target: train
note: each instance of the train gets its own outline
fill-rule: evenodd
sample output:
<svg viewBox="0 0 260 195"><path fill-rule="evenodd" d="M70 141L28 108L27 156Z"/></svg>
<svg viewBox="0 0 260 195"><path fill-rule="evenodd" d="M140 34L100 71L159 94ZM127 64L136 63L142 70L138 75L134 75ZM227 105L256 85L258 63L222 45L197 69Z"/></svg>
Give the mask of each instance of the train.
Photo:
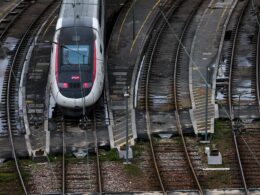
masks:
<svg viewBox="0 0 260 195"><path fill-rule="evenodd" d="M51 92L53 97L57 105L63 108L71 110L81 110L92 106L97 102L101 95L103 90L104 76L104 56L105 51L104 47L105 11L104 0L63 0L61 4L59 15L57 21L54 37L52 43L52 47L50 63L50 75L49 73Z"/></svg>

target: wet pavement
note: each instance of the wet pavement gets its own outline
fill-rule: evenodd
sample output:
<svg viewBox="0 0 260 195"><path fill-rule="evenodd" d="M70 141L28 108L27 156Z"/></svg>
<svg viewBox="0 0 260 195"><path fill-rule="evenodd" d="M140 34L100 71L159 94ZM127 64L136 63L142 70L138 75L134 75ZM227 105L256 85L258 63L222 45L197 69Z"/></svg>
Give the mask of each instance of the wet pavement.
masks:
<svg viewBox="0 0 260 195"><path fill-rule="evenodd" d="M148 31L151 26L154 19L159 10L158 7L160 1L154 0L145 0L139 1L128 2L122 11L113 30L110 41L107 54L107 72L106 83L107 93L111 124L109 128L110 140L111 147L115 147L120 146L125 143L126 117L126 107L124 95L124 90L128 85L130 94L128 118L129 139L133 144L133 141L137 136L135 124L135 113L132 102L134 95L134 85L137 68L139 65L138 57L139 57Z"/></svg>
<svg viewBox="0 0 260 195"><path fill-rule="evenodd" d="M31 127L30 131L28 135L27 141L27 145L29 152L36 150L43 147L47 144L46 152L60 152L62 148L61 140L61 136L60 132L56 132L52 131L53 128L51 123L49 123L50 127L46 129L46 120L44 121L45 125L39 129L39 127ZM49 44L45 42L52 40L56 24L57 15L50 20L40 34L39 34L37 46L33 50L33 54L30 60L33 64L41 66L44 64L49 64L50 54ZM77 126L77 132L73 126L66 134L66 140L68 148L68 151L76 151L80 148L84 147L87 145L93 147L93 135L91 131L80 131ZM10 56L18 41L19 33L18 29L22 31L19 24L16 28L12 28L9 33L14 37L7 37L6 41L1 45L0 52L0 80L4 81L5 69L9 61ZM99 139L99 146L107 146L109 145L107 128L106 119L101 119L104 120L97 125L98 130L97 135ZM11 157L9 142L8 136L0 139L1 153L0 158L6 158ZM112 15L117 15L117 11L123 6L125 1L123 0L119 3L119 2L112 4L116 7L111 7L111 4L108 5L109 9L109 13L107 16L107 21L111 21ZM28 152L25 145L24 136L20 137L15 138L22 140L18 142L18 153L24 156L28 156ZM42 113L44 106L41 106L41 108L36 108L29 106L33 100L28 100L32 96L28 95L27 100L29 112L33 112ZM30 73L31 74L30 78L36 78L35 83L42 74L42 70ZM41 87L43 93L42 97L44 97L45 87ZM51 116L52 111L52 107L50 107L49 115ZM55 106L55 102L54 104L51 100L50 106ZM0 134L3 126L3 123L0 127ZM33 105L40 106L36 103L33 103ZM31 20L35 17L31 15ZM25 28L26 24L22 27ZM28 139L29 138L32 140L28 141ZM29 123L31 122L27 121Z"/></svg>
<svg viewBox="0 0 260 195"><path fill-rule="evenodd" d="M190 88L192 103L192 108L191 113L194 130L197 135L199 133L204 134L206 130L206 101L208 101L207 131L214 134L214 119L218 116L217 113L215 103L215 88L214 84L215 72L215 68L218 61L217 57L219 45L221 39L222 31L223 26L230 11L234 2L233 0L219 1L221 0L212 0L210 4L206 10L197 29L193 43L191 55L190 68ZM206 83L208 83L208 96L206 100Z"/></svg>
<svg viewBox="0 0 260 195"><path fill-rule="evenodd" d="M22 0L7 0L9 1L4 0L0 0L0 21L5 15L6 14L7 14L11 9L15 7L16 4Z"/></svg>
<svg viewBox="0 0 260 195"><path fill-rule="evenodd" d="M256 92L255 71L255 48L256 32L257 28L256 19L256 15L253 14L250 7L245 15L246 15L242 22L241 30L239 30L238 39L236 47L235 58L233 66L232 81L232 96L234 115L229 116L229 109L227 100L228 96L228 84L230 56L228 55L232 46L231 33L237 23L237 19L239 16L246 2L238 1L236 8L231 17L228 25L227 26L225 40L223 44L217 78L217 82L216 101L221 105L219 110L219 114L221 118L238 118L236 117L242 118L242 120L259 118L259 111Z"/></svg>
<svg viewBox="0 0 260 195"><path fill-rule="evenodd" d="M0 89L0 94L4 93L3 92L3 87L2 83L4 83L4 79L6 71L6 69L9 63L11 56L12 52L13 52L16 45L18 41L18 39L11 37L7 37L6 41L2 44L1 43L0 54L0 84L1 82ZM6 120L3 119L3 115L4 115L2 111L3 106L5 106L5 104L2 104L0 110L0 135L7 135L6 128L2 128L5 124Z"/></svg>

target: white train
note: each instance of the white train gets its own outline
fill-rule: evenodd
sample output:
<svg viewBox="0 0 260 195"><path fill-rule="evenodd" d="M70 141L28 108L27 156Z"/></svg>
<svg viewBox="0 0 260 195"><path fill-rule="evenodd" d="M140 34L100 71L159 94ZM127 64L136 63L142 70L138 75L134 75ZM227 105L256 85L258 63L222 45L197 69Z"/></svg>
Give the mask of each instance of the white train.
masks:
<svg viewBox="0 0 260 195"><path fill-rule="evenodd" d="M50 73L50 79L51 91L57 105L70 109L81 109L84 107L89 107L94 104L98 100L102 93L104 78L104 55L105 51L104 46L104 27L105 23L104 16L105 11L103 0L63 0L60 11L59 17L57 23L52 47Z"/></svg>

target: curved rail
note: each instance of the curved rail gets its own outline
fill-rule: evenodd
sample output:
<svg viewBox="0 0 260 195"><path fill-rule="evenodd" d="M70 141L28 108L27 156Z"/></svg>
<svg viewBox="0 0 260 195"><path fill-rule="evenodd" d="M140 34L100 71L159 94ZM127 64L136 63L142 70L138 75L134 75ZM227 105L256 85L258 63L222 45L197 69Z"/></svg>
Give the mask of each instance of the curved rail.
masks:
<svg viewBox="0 0 260 195"><path fill-rule="evenodd" d="M9 17L12 17L12 20L9 22L8 23L5 27L3 31L0 35L0 39L1 41L8 30L19 16L27 9L30 4L31 3L25 2L21 0L17 5L16 3L16 6L4 16L3 20L4 20ZM21 11L15 15L10 14L16 10L17 9ZM24 7L22 9L21 6L23 6L24 3Z"/></svg>
<svg viewBox="0 0 260 195"><path fill-rule="evenodd" d="M159 169L155 155L152 142L151 133L151 126L149 110L149 100L148 95L149 82L151 66L152 58L150 58L147 74L146 83L145 99L146 113L146 118L147 132L149 140L151 150L153 159L153 161L157 175L157 177L159 181L161 188L164 194L165 192L166 194L165 188L163 184ZM164 28L161 28L161 30L159 34L156 39L155 44L155 45L151 54L152 57L153 55L156 47L155 47L163 30L162 29Z"/></svg>
<svg viewBox="0 0 260 195"><path fill-rule="evenodd" d="M260 93L259 78L260 71L259 68L259 60L260 44L260 27L259 25L257 36L257 42L256 57L256 79L257 95L258 102L259 112L260 110Z"/></svg>
<svg viewBox="0 0 260 195"><path fill-rule="evenodd" d="M65 129L66 127L63 116L62 117L62 128L61 126L62 130L62 145L63 149L62 152L63 150L62 155L62 194L65 194L66 192L66 162L65 158L66 152L65 137Z"/></svg>
<svg viewBox="0 0 260 195"><path fill-rule="evenodd" d="M164 194L166 193L166 191L162 180L157 162L152 142L151 131L151 126L149 110L149 100L148 93L150 74L152 59L152 57L150 57L147 73L146 81L145 86L145 99L146 115L146 119L147 133L149 140L151 150L153 159L153 164L154 164L157 177L160 184L160 186ZM161 25L160 30L157 34L156 32L156 37L154 42L153 44L153 48L151 53L150 56L153 56L156 48L156 46L159 40L160 36L165 28L166 22L164 22L159 25ZM175 6L174 4L171 9L167 12L167 16L171 15L177 8L176 4Z"/></svg>
<svg viewBox="0 0 260 195"><path fill-rule="evenodd" d="M235 144L236 152L238 160L240 171L245 192L246 194L250 193L248 191L247 185L244 174L243 167L241 162L239 150L236 137L236 134L234 130L234 125L235 125L233 120L234 118L234 113L232 102L232 73L234 61L235 52L236 48L236 43L238 36L238 34L239 26L243 17L247 6L248 6L249 2L249 0L247 0L247 4L246 2L245 5L242 10L235 28L235 33L232 45L231 59L230 61L229 74L229 78L228 95L228 99L230 115L232 120L231 126L232 124L232 130L234 142Z"/></svg>
<svg viewBox="0 0 260 195"><path fill-rule="evenodd" d="M174 97L174 103L176 107L175 115L176 117L177 127L182 140L183 145L185 152L186 157L191 171L196 184L200 194L203 195L203 191L195 171L189 155L185 139L182 131L180 119L178 111L179 110L177 92L177 70L179 59L180 52L183 45L182 44L185 34L186 31L192 20L194 15L197 11L197 8L201 5L203 1L201 1L196 8L195 8L189 16L182 31L182 33L179 39L179 43L177 49L175 60L174 69L173 89Z"/></svg>
<svg viewBox="0 0 260 195"><path fill-rule="evenodd" d="M260 90L259 81L260 77L259 79L260 74L259 65L258 67L259 63L259 59L260 55L259 57L260 47L260 20L258 14L257 7L255 3L255 0L250 1L252 2L252 6L254 13L255 11L257 23L258 25L257 39L256 58L256 84L257 92L256 90L258 103L259 110L260 112Z"/></svg>
<svg viewBox="0 0 260 195"><path fill-rule="evenodd" d="M259 66L258 68L259 60L259 55L260 49L259 51L260 31L260 27L258 28L257 37L257 41L256 45L257 43L256 54L256 95L258 104L258 108L260 112L260 93L259 89L260 91L259 80Z"/></svg>
<svg viewBox="0 0 260 195"><path fill-rule="evenodd" d="M97 167L97 174L98 186L99 194L102 194L102 183L101 170L100 165L99 154L98 143L96 131L96 113L95 115L96 111L95 107L94 105L93 112L93 128L92 132L93 131L95 146L96 159Z"/></svg>
<svg viewBox="0 0 260 195"><path fill-rule="evenodd" d="M152 51L150 55L151 56L149 62L148 67L146 80L145 87L145 99L146 117L147 135L148 135L150 147L152 154L153 162L158 180L160 184L160 186L164 194L166 193L166 191L161 177L155 154L152 142L151 131L151 126L149 108L149 87L150 73L152 61L152 56L154 55L156 47L157 44L161 35L166 24L167 23L163 23L160 29L160 30L156 36L157 36L154 42ZM170 11L173 12L173 11L174 10ZM170 12L169 13L170 15Z"/></svg>
<svg viewBox="0 0 260 195"><path fill-rule="evenodd" d="M151 127L149 109L149 98L148 94L150 75L152 60L152 56L154 55L156 48L157 44L166 24L167 24L167 20L165 22L160 29L154 42L153 45L152 51L150 55L151 56L149 61L146 80L145 102L146 110L146 111L147 133L149 138L151 150L152 151L153 159L158 179L162 189L165 193L165 189L162 181L154 152L151 136ZM180 118L179 117L178 112L176 109L175 115L176 117L177 127L181 135L184 148L187 159L188 162L200 194L203 194L203 191L200 185L193 167L190 159L186 145L185 140L182 133L181 128ZM200 1L190 14L187 19L182 30L182 33L180 38L178 39L182 40L189 25L192 19L192 18L203 1ZM179 41L175 62L174 73L173 78L174 76L174 83L176 84L177 67L177 63L179 55L180 49L182 46L181 41ZM177 92L176 85L174 85L174 89L173 91L175 99L174 100L175 106L177 106L177 95L176 97ZM166 15L168 15L168 16L174 12L172 11ZM164 18L166 17L165 15Z"/></svg>
<svg viewBox="0 0 260 195"><path fill-rule="evenodd" d="M8 75L7 87L6 92L6 107L7 121L9 136L11 146L12 150L12 154L15 162L16 167L19 177L21 184L23 188L24 194L28 195L28 192L23 179L16 154L15 149L13 137L12 130L11 122L10 101L12 94L10 93L11 91L12 84L16 78L14 71L16 64L17 59L26 41L27 36L28 36L33 28L44 14L47 9L51 7L51 5L55 2L51 3L46 7L46 8L38 17L28 28L19 42L19 43L15 52L12 63L11 62L10 69Z"/></svg>
<svg viewBox="0 0 260 195"><path fill-rule="evenodd" d="M13 76L15 80L15 76L16 77L13 70L14 70L16 59L24 43L23 43L29 33L31 28L34 24L32 24L27 30L24 35L20 41L15 53L10 69L8 77L7 90L7 102L6 104L7 120L8 127L9 137L12 149L12 154L15 161L16 167L19 177L21 183L25 194L28 194L27 190L24 183L20 168L18 162L16 154L15 149L13 138L11 123L10 103L11 94L10 93Z"/></svg>
<svg viewBox="0 0 260 195"><path fill-rule="evenodd" d="M8 127L9 137L12 149L12 153L15 163L16 167L19 177L21 183L23 188L23 190L26 195L28 194L21 172L18 162L16 154L15 149L13 138L12 130L11 126L10 113L10 99L8 94L7 99L7 115L8 121L7 119L8 125ZM12 75L12 71L11 70L9 76L8 81L7 94L11 93L10 92L11 79Z"/></svg>

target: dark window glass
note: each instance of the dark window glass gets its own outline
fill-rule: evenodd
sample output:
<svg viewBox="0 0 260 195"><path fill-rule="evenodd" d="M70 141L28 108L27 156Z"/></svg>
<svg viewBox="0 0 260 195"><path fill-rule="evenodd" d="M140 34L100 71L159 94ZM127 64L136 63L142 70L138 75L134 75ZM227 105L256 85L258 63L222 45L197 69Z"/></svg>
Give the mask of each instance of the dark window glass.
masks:
<svg viewBox="0 0 260 195"><path fill-rule="evenodd" d="M70 27L68 28L61 28L57 42L59 43L59 53L58 78L59 88L61 93L65 96L71 98L80 98L84 96L88 95L92 88L94 80L94 46L96 37L95 36L92 28L84 27Z"/></svg>
<svg viewBox="0 0 260 195"><path fill-rule="evenodd" d="M89 64L89 50L90 46L88 45L66 45L66 47L63 47L63 65L84 65Z"/></svg>

